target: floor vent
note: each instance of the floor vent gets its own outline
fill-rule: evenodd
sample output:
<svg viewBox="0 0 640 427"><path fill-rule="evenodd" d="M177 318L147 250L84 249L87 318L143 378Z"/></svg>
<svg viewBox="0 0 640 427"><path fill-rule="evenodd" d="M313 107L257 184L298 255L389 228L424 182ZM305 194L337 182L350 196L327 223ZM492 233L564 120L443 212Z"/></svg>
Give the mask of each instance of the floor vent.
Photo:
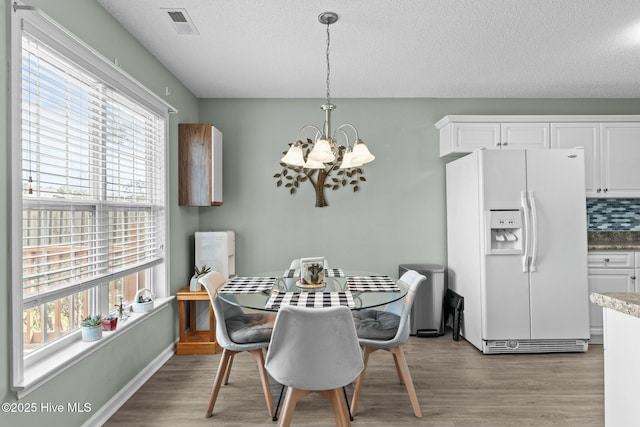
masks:
<svg viewBox="0 0 640 427"><path fill-rule="evenodd" d="M584 352L588 350L588 346L589 340L585 339L552 339L550 340L491 340L485 341L484 350L482 351L486 354L533 353L573 352Z"/></svg>

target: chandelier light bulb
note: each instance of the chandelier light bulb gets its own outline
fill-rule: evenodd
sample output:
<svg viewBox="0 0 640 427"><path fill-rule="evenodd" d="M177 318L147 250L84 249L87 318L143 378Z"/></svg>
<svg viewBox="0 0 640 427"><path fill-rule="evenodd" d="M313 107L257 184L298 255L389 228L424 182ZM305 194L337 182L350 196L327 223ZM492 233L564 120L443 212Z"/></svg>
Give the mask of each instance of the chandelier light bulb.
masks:
<svg viewBox="0 0 640 427"><path fill-rule="evenodd" d="M333 162L336 159L332 149L333 142L329 139L325 137L318 139L308 156L312 160L325 163Z"/></svg>
<svg viewBox="0 0 640 427"><path fill-rule="evenodd" d="M294 143L290 148L284 157L282 157L281 161L289 165L296 166L304 166L305 162L303 156L302 148Z"/></svg>
<svg viewBox="0 0 640 427"><path fill-rule="evenodd" d="M360 162L360 164L365 164L371 162L376 158L369 151L365 144L361 140L357 140L353 148L353 156L355 161Z"/></svg>

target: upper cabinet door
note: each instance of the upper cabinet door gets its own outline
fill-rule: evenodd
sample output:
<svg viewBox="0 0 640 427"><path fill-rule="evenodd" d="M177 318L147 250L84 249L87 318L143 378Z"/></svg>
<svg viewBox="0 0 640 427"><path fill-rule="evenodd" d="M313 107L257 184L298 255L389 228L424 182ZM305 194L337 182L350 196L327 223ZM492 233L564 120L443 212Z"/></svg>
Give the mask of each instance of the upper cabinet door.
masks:
<svg viewBox="0 0 640 427"><path fill-rule="evenodd" d="M600 159L600 123L551 123L551 148L584 148L585 170L585 177L586 197L596 197L602 195Z"/></svg>
<svg viewBox="0 0 640 427"><path fill-rule="evenodd" d="M502 149L517 149L550 148L550 123L541 123L533 122L531 123L502 123L501 128L501 133L500 144Z"/></svg>
<svg viewBox="0 0 640 427"><path fill-rule="evenodd" d="M500 123L452 123L451 128L451 144L452 152L471 152L476 149L485 148L499 148L500 136Z"/></svg>
<svg viewBox="0 0 640 427"><path fill-rule="evenodd" d="M640 169L638 165L640 158L640 123L603 123L601 129L601 147L603 191L607 197L640 197Z"/></svg>

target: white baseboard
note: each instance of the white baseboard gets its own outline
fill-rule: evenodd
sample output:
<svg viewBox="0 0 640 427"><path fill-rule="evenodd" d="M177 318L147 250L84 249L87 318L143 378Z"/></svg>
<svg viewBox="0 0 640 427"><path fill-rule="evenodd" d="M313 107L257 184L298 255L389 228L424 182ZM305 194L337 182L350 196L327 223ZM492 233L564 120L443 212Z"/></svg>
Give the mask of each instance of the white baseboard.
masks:
<svg viewBox="0 0 640 427"><path fill-rule="evenodd" d="M158 370L175 354L175 343L173 343L163 351L150 363L142 370L124 387L89 418L81 427L85 427L102 426L132 395Z"/></svg>

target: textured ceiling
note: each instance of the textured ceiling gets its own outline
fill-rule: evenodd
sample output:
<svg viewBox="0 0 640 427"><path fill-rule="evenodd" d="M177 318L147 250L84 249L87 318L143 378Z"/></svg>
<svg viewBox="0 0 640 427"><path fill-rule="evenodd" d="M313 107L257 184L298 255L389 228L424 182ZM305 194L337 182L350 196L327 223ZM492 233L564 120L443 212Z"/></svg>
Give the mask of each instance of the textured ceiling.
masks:
<svg viewBox="0 0 640 427"><path fill-rule="evenodd" d="M339 15L339 21L331 27L331 96L337 98L374 97L498 97L563 98L567 97L640 98L640 0L348 0L99 0L97 1L197 96L203 98L239 97L244 98L323 98L326 91L326 28L316 20L320 12L333 11ZM179 35L167 15L166 8L185 8L199 31L199 35Z"/></svg>

